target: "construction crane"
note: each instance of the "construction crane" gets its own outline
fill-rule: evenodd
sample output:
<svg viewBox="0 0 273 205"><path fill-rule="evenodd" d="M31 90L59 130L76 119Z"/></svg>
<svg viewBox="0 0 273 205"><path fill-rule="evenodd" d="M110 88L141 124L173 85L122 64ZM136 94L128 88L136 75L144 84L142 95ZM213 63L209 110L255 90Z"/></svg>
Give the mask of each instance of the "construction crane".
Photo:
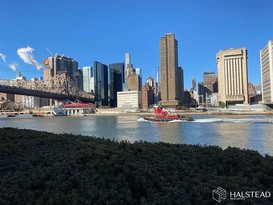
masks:
<svg viewBox="0 0 273 205"><path fill-rule="evenodd" d="M46 49L53 57L54 55L47 47Z"/></svg>

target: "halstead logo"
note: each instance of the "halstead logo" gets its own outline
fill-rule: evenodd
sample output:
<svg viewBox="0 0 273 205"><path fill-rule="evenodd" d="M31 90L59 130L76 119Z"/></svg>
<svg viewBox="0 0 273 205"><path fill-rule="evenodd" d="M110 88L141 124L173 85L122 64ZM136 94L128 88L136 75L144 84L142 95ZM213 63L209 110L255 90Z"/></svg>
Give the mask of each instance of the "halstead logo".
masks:
<svg viewBox="0 0 273 205"><path fill-rule="evenodd" d="M216 188L218 189L212 191L212 198L218 202L222 202L221 201L226 199L226 190L220 187Z"/></svg>
<svg viewBox="0 0 273 205"><path fill-rule="evenodd" d="M249 198L257 198L255 199L264 198L270 198L271 196L271 192L267 191L233 191L229 192L229 200L245 200ZM218 202L220 202L223 200L227 199L227 191L221 187L217 187L219 188L213 190L212 193L212 199L213 199Z"/></svg>
<svg viewBox="0 0 273 205"><path fill-rule="evenodd" d="M239 192L230 192L230 199L233 200L246 200L248 198L270 198L271 196L271 192L267 191L263 192L264 191L248 191L242 192L243 191Z"/></svg>

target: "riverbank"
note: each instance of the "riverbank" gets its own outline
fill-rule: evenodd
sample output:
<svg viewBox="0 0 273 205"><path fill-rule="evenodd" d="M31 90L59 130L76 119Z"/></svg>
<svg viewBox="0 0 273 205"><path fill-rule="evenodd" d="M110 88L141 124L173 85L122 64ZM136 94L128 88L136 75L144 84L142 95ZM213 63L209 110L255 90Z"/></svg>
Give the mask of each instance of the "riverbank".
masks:
<svg viewBox="0 0 273 205"><path fill-rule="evenodd" d="M188 109L184 109L180 110L168 109L169 110L173 113L175 113L183 115L190 115L188 116L195 115L273 115L273 110L270 109L266 110L261 110L235 109L227 109L215 108L199 109L192 108ZM90 116L105 116L126 115L137 115L142 116L153 115L153 108L151 108L147 110L140 110L142 109L136 110L132 109L110 108L97 108L95 113L84 114L80 114L68 115L71 116L75 117ZM35 108L31 110L31 111L31 112L41 114L45 116L53 116L53 108ZM0 111L0 116L6 116L10 114L29 114L30 110L26 110L24 111L19 112L11 111Z"/></svg>
<svg viewBox="0 0 273 205"><path fill-rule="evenodd" d="M263 110L265 111L259 110L241 110L219 109L214 108L208 109L203 109L205 110L192 108L190 109L181 109L183 110L168 109L171 113L175 113L183 115L273 115L273 111L271 110ZM139 115L143 116L148 115L153 115L154 110L153 109L153 108L146 110L132 110L128 109L110 108L97 108L95 113L93 114L87 114L91 116L94 115Z"/></svg>
<svg viewBox="0 0 273 205"><path fill-rule="evenodd" d="M136 143L119 142L91 137L77 136L69 134L57 134L28 130L20 130L12 128L0 128L0 171L1 175L0 182L0 204L139 204L213 204L212 191L218 187L225 188L227 192L266 191L273 191L273 158L269 156L262 157L258 152L233 148L224 149L214 146L205 147L194 145L174 145L163 143L136 142ZM250 204L273 204L273 196L269 198L256 198L250 197L240 201ZM226 202L232 202L228 194Z"/></svg>

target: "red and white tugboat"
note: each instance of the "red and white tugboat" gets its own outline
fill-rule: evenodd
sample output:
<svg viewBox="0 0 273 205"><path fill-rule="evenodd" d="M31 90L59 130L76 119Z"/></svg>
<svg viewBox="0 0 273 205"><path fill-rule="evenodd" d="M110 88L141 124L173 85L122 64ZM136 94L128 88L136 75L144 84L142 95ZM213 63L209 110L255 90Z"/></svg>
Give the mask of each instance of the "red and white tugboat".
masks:
<svg viewBox="0 0 273 205"><path fill-rule="evenodd" d="M175 120L188 121L193 121L193 118L189 116L183 116L176 114L172 114L166 111L161 107L159 106L155 106L154 109L154 116L148 116L143 118L146 120L156 122L167 122Z"/></svg>

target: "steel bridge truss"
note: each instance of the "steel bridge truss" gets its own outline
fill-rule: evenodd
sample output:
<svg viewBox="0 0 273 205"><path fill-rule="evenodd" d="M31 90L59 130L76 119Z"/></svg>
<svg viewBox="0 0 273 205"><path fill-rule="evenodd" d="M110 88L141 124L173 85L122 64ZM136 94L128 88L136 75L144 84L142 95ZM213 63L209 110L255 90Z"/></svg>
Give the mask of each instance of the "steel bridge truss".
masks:
<svg viewBox="0 0 273 205"><path fill-rule="evenodd" d="M71 79L66 73L55 74L57 75L48 80L40 80L30 81L21 79L11 80L0 80L0 92L6 93L10 93L24 95L42 97L55 99L60 100L75 100L77 99L83 102L94 102L94 96L82 90L77 86L75 84Z"/></svg>

